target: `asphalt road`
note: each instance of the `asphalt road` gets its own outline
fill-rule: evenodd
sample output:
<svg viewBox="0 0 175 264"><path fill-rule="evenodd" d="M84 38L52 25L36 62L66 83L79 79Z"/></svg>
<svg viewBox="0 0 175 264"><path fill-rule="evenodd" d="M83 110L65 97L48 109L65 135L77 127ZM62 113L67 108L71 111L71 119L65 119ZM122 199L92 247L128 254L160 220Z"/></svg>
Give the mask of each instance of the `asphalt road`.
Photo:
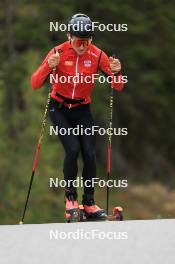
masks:
<svg viewBox="0 0 175 264"><path fill-rule="evenodd" d="M113 263L120 264L171 264L175 263L175 220L146 220L142 221L107 222L74 223L70 224L54 223L56 224L24 225L0 225L0 264L50 264L54 263L73 264L92 264L96 263L101 264Z"/></svg>

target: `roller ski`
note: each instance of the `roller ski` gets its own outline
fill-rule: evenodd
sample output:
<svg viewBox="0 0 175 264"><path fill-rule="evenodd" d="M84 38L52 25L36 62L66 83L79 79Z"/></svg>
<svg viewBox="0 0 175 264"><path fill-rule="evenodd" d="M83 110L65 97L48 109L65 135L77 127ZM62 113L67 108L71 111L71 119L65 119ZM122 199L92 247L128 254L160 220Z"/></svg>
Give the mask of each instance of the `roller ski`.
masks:
<svg viewBox="0 0 175 264"><path fill-rule="evenodd" d="M94 199L92 195L83 195L82 205L79 206L80 212L80 221L102 221L106 220L107 216L104 209L102 209L98 206L95 204Z"/></svg>
<svg viewBox="0 0 175 264"><path fill-rule="evenodd" d="M110 215L106 215L105 211L102 209L99 210L97 209L98 214L96 214L90 213L92 214L87 213L86 208L87 207L83 205L79 205L80 213L80 222L93 221L123 221L123 208L121 207L114 207L112 210L112 214ZM99 208L98 206L97 208Z"/></svg>
<svg viewBox="0 0 175 264"><path fill-rule="evenodd" d="M65 213L64 217L65 215L65 221L68 223L75 222L79 222L80 218L80 212L76 194L66 194L65 204L66 206Z"/></svg>

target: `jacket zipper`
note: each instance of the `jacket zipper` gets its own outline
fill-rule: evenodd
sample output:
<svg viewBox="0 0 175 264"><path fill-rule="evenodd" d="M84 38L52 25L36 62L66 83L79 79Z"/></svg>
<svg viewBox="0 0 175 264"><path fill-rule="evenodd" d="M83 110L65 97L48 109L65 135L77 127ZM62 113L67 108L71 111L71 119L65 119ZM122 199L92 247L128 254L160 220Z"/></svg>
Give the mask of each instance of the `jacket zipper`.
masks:
<svg viewBox="0 0 175 264"><path fill-rule="evenodd" d="M78 71L78 67L79 55L77 55L76 64L76 68L75 75L77 76ZM75 93L76 83L75 81L72 93L72 98L73 100ZM69 106L69 110L71 108L72 104L70 104Z"/></svg>

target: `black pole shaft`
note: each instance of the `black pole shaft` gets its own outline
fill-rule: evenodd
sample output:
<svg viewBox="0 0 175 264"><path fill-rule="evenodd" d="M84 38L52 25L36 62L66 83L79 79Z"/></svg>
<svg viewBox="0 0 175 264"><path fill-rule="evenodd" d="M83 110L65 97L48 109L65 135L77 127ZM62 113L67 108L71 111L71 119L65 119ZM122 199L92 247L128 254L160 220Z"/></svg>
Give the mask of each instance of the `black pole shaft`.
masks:
<svg viewBox="0 0 175 264"><path fill-rule="evenodd" d="M28 191L25 203L25 205L23 213L21 222L23 223L24 220L27 207L30 194L31 190L34 177L35 173L35 171L32 171L32 173L31 177Z"/></svg>

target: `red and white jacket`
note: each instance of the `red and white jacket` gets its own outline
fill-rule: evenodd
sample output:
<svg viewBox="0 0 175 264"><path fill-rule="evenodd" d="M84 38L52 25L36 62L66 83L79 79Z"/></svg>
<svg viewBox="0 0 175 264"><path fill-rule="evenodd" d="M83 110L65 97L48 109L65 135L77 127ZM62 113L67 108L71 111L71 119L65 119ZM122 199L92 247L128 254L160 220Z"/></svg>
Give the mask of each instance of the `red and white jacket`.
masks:
<svg viewBox="0 0 175 264"><path fill-rule="evenodd" d="M49 67L48 60L49 56L57 51L60 55L60 60L55 72L54 73L55 77L57 73L58 78L64 75L68 80L68 76L76 76L80 75L84 77L87 76L91 76L97 73L99 69L102 72L107 76L111 76L112 83L112 87L118 91L122 90L124 84L122 80L122 76L120 73L115 79L110 68L110 63L107 55L94 45L90 44L86 52L82 55L78 55L72 47L69 41L67 41L62 44L57 46L49 52L43 62L39 67L33 74L31 78L31 85L33 89L37 89L41 87L47 79L53 70ZM94 87L94 82L74 82L71 78L69 82L52 82L52 90L51 97L60 102L64 100L57 96L58 94L68 98L77 100L84 99L83 104L87 104L91 102L90 96L92 91ZM73 107L77 105L73 105L68 107Z"/></svg>

